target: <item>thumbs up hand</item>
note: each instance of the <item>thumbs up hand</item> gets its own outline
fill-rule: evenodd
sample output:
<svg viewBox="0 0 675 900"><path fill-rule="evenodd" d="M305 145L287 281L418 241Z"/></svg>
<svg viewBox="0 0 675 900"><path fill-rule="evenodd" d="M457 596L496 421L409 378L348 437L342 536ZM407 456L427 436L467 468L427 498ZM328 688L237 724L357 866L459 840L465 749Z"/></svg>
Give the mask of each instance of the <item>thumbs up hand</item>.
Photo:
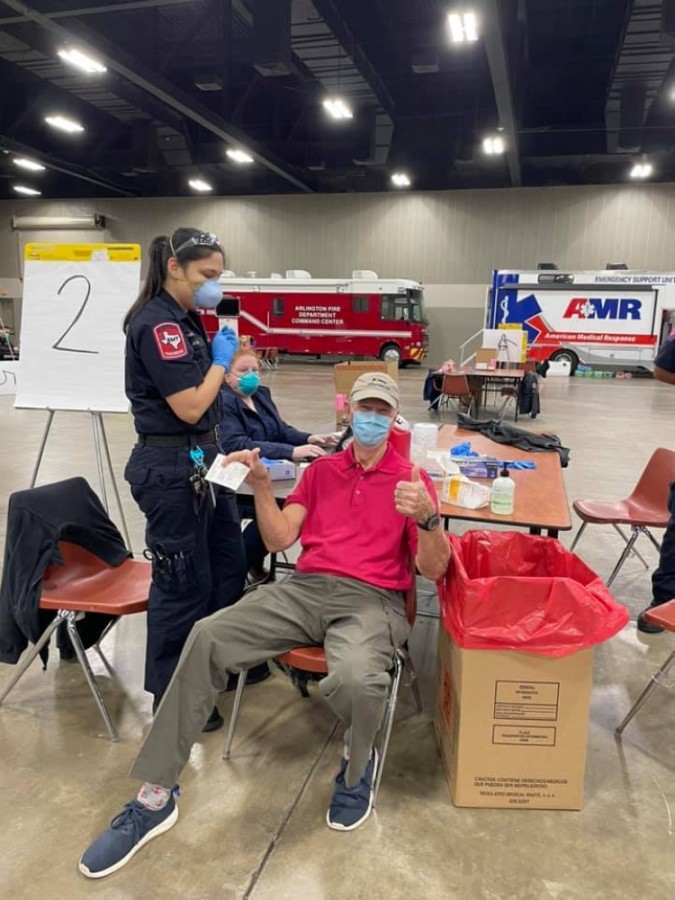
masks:
<svg viewBox="0 0 675 900"><path fill-rule="evenodd" d="M402 515L411 517L420 523L426 522L436 511L435 507L421 478L419 466L414 466L411 475L411 480L398 482L395 489L395 501L396 511Z"/></svg>

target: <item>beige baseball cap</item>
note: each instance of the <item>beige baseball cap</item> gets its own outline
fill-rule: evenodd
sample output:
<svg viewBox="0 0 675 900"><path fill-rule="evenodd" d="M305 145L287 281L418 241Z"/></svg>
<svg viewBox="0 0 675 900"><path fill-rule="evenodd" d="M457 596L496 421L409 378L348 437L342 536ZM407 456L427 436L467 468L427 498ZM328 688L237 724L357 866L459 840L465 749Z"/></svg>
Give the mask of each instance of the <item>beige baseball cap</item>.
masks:
<svg viewBox="0 0 675 900"><path fill-rule="evenodd" d="M399 390L396 381L386 374L379 372L363 373L357 378L352 387L349 399L354 402L369 399L377 398L387 403L394 408L398 410L399 402Z"/></svg>

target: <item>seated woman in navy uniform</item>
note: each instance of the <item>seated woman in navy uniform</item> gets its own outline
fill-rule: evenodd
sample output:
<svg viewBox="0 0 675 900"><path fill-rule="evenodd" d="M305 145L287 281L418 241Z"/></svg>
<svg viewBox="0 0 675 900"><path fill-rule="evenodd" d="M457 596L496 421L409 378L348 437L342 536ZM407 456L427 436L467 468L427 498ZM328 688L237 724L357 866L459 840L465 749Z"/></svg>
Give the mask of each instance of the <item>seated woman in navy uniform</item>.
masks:
<svg viewBox="0 0 675 900"><path fill-rule="evenodd" d="M299 430L284 421L272 399L270 389L260 384L259 357L252 348L242 348L234 354L222 391L223 411L221 422L221 441L225 453L259 448L262 457L271 460L300 460L314 458L325 454L324 448L336 444L333 435L314 434ZM255 510L252 497L239 496L237 500L241 517L251 520L243 532L249 585L258 584L268 581L269 573L263 566L267 552L255 519Z"/></svg>
<svg viewBox="0 0 675 900"><path fill-rule="evenodd" d="M145 688L154 695L154 712L169 683L192 625L198 620L236 602L242 594L246 571L239 516L233 492L220 488L212 491L202 476L219 451L217 429L221 419L220 388L238 343L234 332L224 327L210 345L197 310L216 306L222 295L218 280L224 265L224 251L216 237L193 228L179 228L170 236L155 237L150 247L148 276L140 294L125 318L126 346L126 388L138 437L124 473L134 498L146 519L146 552L152 562L152 580L148 602ZM215 707L204 730L219 728L223 721Z"/></svg>

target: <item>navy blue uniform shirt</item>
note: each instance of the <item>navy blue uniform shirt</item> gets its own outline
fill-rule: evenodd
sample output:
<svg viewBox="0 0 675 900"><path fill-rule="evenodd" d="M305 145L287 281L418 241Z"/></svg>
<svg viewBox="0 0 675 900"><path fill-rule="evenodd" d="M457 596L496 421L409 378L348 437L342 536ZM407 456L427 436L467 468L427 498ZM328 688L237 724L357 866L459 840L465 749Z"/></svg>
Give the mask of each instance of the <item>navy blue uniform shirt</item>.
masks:
<svg viewBox="0 0 675 900"><path fill-rule="evenodd" d="M211 349L198 312L184 310L166 291L162 291L133 316L128 328L126 340L125 389L130 402L136 430L139 434L179 435L213 430L221 418L221 404L218 396L198 422L193 425L184 422L174 414L165 398L170 395L201 384L212 363Z"/></svg>
<svg viewBox="0 0 675 900"><path fill-rule="evenodd" d="M672 373L675 373L675 331L669 335L667 340L660 350L655 360L655 366Z"/></svg>
<svg viewBox="0 0 675 900"><path fill-rule="evenodd" d="M297 430L283 421L267 387L260 386L252 396L256 411L251 410L244 401L226 384L220 391L223 405L220 429L221 442L225 454L241 450L260 448L261 456L270 459L291 459L294 447L307 444L311 433Z"/></svg>

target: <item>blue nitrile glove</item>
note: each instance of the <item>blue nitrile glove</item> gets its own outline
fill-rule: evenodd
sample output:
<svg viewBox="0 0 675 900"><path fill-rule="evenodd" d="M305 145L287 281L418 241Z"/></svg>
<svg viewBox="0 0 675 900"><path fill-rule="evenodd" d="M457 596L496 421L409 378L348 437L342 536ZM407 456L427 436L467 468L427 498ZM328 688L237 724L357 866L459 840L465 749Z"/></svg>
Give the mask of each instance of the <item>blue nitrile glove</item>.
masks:
<svg viewBox="0 0 675 900"><path fill-rule="evenodd" d="M531 470L536 469L536 463L529 461L511 461L503 463L504 467L508 469L519 470Z"/></svg>
<svg viewBox="0 0 675 900"><path fill-rule="evenodd" d="M451 450L451 456L468 457L476 457L480 455L477 452L472 450L470 442L464 442L455 446Z"/></svg>
<svg viewBox="0 0 675 900"><path fill-rule="evenodd" d="M211 344L212 352L212 360L214 364L222 366L228 371L231 360L238 347L238 338L232 329L225 325L214 337Z"/></svg>

